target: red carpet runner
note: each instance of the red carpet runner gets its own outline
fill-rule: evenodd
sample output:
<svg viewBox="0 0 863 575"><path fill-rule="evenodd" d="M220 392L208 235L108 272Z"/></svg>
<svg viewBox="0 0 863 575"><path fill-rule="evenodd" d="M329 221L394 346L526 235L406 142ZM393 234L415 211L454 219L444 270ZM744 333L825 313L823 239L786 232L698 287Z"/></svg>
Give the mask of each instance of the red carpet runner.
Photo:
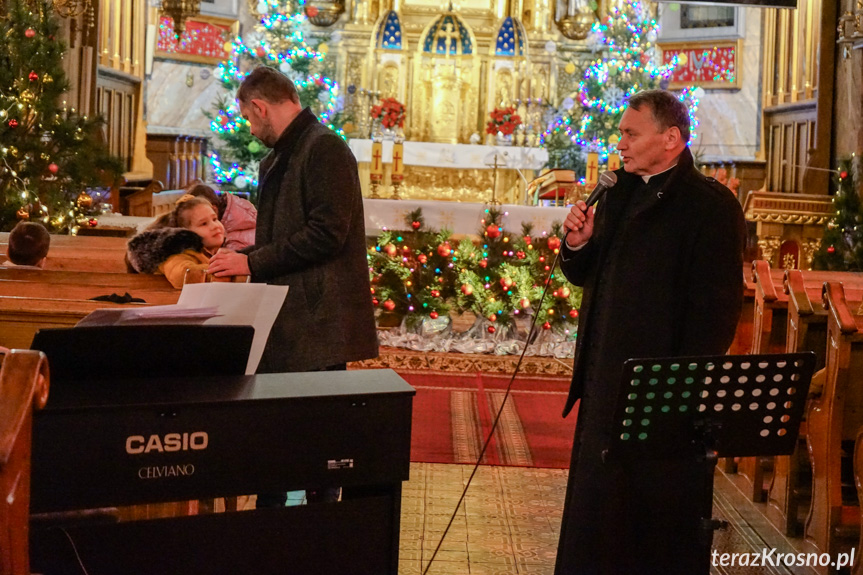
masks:
<svg viewBox="0 0 863 575"><path fill-rule="evenodd" d="M414 400L411 460L416 462L474 464L502 401L510 377L478 373L400 372L400 375L418 391ZM483 464L534 467L568 468L575 423L575 413L563 419L561 415L569 385L569 378L518 376L492 441L483 459Z"/></svg>

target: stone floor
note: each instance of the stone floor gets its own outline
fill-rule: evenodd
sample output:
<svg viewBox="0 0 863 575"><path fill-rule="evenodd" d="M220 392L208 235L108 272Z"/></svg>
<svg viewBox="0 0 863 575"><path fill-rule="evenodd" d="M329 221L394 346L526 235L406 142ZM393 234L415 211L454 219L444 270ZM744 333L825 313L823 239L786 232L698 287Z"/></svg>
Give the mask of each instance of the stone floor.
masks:
<svg viewBox="0 0 863 575"><path fill-rule="evenodd" d="M411 463L411 480L405 484L403 491L399 575L450 575L549 575L553 573L567 474L566 470L481 466L430 569L428 564L457 503L472 470L471 466ZM714 539L714 549L723 552L755 552L775 548L780 552L794 551L793 545L748 508L747 500L729 479L717 472L714 491L714 516L726 519L732 524L730 530L718 532ZM808 568L763 567L713 567L710 573L718 575L812 575Z"/></svg>

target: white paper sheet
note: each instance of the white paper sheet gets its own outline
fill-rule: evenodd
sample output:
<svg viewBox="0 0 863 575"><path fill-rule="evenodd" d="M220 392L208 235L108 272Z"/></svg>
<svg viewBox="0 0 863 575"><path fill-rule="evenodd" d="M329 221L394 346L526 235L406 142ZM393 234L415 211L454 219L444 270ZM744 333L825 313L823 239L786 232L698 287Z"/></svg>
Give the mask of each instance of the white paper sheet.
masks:
<svg viewBox="0 0 863 575"><path fill-rule="evenodd" d="M262 356L272 326L285 300L289 286L279 286L251 283L215 283L187 284L183 288L177 305L188 308L198 308L217 307L219 315L204 322L208 325L253 325L255 332L245 374L254 374Z"/></svg>

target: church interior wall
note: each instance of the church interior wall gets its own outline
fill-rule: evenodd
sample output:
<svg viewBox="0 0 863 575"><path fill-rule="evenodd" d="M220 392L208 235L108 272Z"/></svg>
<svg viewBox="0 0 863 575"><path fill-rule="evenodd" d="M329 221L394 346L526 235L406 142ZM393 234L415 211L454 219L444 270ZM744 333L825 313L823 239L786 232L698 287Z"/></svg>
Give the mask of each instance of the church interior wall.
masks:
<svg viewBox="0 0 863 575"><path fill-rule="evenodd" d="M835 61L835 77L833 131L833 157L837 159L854 153L859 154L863 153L863 105L861 94L863 87L863 50L853 49L850 45L847 50L838 48ZM855 0L841 0L839 7L840 14L853 11L855 7Z"/></svg>

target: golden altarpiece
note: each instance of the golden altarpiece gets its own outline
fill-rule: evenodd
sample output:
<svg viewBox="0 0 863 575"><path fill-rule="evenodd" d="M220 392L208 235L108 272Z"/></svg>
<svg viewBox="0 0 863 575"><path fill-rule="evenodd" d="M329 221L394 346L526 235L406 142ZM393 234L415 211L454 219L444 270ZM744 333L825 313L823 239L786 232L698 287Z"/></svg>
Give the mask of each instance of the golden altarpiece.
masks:
<svg viewBox="0 0 863 575"><path fill-rule="evenodd" d="M524 175L529 180L542 163L546 152L536 147L541 128L541 103L554 99L557 47L565 43L577 45L562 36L555 25L553 0L392 0L356 0L349 8L348 22L337 31L331 50L337 50L338 78L345 95L345 107L354 121L348 128L360 162L361 180L368 182L368 160L360 153L362 139L369 138L372 127L368 109L382 98L392 97L405 104L405 181L400 195L405 198L488 202L494 192L504 202L521 203L524 194ZM495 158L478 152L477 144L494 144L494 137L484 133L489 112L495 108L514 106L525 123L513 137L514 148L498 158L498 165L522 169L494 169ZM419 142L430 146L415 152L427 160L411 165L408 147ZM449 159L463 158L473 149L476 161L471 165ZM390 183L388 172L383 182Z"/></svg>

